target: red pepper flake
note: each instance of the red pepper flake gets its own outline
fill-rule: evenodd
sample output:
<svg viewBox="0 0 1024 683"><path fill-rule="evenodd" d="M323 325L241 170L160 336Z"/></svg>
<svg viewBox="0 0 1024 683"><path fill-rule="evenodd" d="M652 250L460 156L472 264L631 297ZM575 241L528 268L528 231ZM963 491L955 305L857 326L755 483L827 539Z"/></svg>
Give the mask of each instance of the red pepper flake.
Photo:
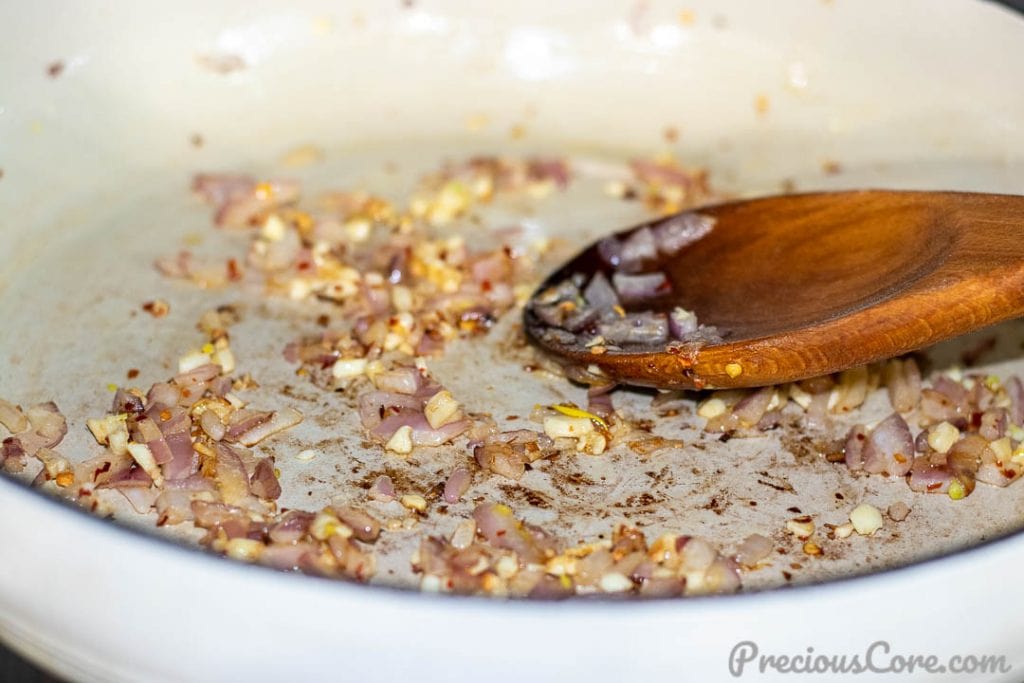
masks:
<svg viewBox="0 0 1024 683"><path fill-rule="evenodd" d="M166 301L159 299L156 300L148 301L142 305L142 309L155 318L161 318L167 315L170 310L170 305Z"/></svg>
<svg viewBox="0 0 1024 683"><path fill-rule="evenodd" d="M51 78L57 78L63 73L65 66L63 62L58 60L49 64L46 71L48 76Z"/></svg>
<svg viewBox="0 0 1024 683"><path fill-rule="evenodd" d="M929 484L926 487L928 491L933 491L941 487L941 483L937 482Z"/></svg>
<svg viewBox="0 0 1024 683"><path fill-rule="evenodd" d="M226 263L228 279L232 281L240 281L243 275L243 271L235 258L229 258Z"/></svg>
<svg viewBox="0 0 1024 683"><path fill-rule="evenodd" d="M316 320L317 324L321 327L326 327L330 324L330 320L329 316L325 314L321 314Z"/></svg>
<svg viewBox="0 0 1024 683"><path fill-rule="evenodd" d="M108 461L94 471L93 478L93 482L97 479L99 475L105 473L111 469L112 464Z"/></svg>
<svg viewBox="0 0 1024 683"><path fill-rule="evenodd" d="M134 379L139 376L140 372L137 368L132 368L127 371L126 375L128 379Z"/></svg>

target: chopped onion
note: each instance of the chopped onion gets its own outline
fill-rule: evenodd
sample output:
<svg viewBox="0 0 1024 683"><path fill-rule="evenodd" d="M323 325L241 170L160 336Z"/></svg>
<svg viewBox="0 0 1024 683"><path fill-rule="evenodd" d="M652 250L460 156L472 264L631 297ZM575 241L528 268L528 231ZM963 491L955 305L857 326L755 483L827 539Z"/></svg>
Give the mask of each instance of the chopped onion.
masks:
<svg viewBox="0 0 1024 683"><path fill-rule="evenodd" d="M381 475L376 478L370 489L368 494L371 499L383 502L389 502L395 499L397 496L393 483L390 477L386 475Z"/></svg>
<svg viewBox="0 0 1024 683"><path fill-rule="evenodd" d="M298 541L308 532L315 517L312 513L299 510L290 510L281 516L280 520L269 529L268 535L272 542L281 544L294 543Z"/></svg>
<svg viewBox="0 0 1024 683"><path fill-rule="evenodd" d="M664 313L643 312L641 313L629 313L622 317L617 317L599 322L597 326L597 331L608 343L619 344L660 345L668 342L668 322Z"/></svg>
<svg viewBox="0 0 1024 683"><path fill-rule="evenodd" d="M671 256L704 237L713 229L716 220L712 217L693 212L686 212L665 219L654 227L654 237L659 251L664 255Z"/></svg>
<svg viewBox="0 0 1024 683"><path fill-rule="evenodd" d="M275 500L280 497L282 490L274 470L272 457L267 457L257 461L253 472L250 478L250 488L252 493L264 500Z"/></svg>
<svg viewBox="0 0 1024 683"><path fill-rule="evenodd" d="M414 446L438 446L451 440L469 429L471 423L467 420L460 420L446 424L436 429L431 428L423 413L407 410L403 410L386 418L370 431L372 435L385 442L402 426L409 426L412 431L412 442Z"/></svg>
<svg viewBox="0 0 1024 683"><path fill-rule="evenodd" d="M200 426L206 435L215 441L219 441L225 437L227 428L216 413L212 410L206 410L200 415L199 422Z"/></svg>
<svg viewBox="0 0 1024 683"><path fill-rule="evenodd" d="M648 227L644 227L635 231L621 242L621 248L618 254L618 262L617 267L624 272L635 272L646 262L656 259L658 255L658 250L653 231Z"/></svg>
<svg viewBox="0 0 1024 683"><path fill-rule="evenodd" d="M1011 400L1010 417L1012 423L1019 426L1024 426L1024 382L1023 384L1018 376L1011 376L1006 383L1006 390Z"/></svg>
<svg viewBox="0 0 1024 683"><path fill-rule="evenodd" d="M921 397L921 376L917 365L913 358L893 359L885 366L883 380L886 386L891 404L896 411L902 413L908 412L916 406Z"/></svg>
<svg viewBox="0 0 1024 683"><path fill-rule="evenodd" d="M915 450L913 438L906 422L898 413L893 413L877 425L868 436L862 451L862 465L864 470L870 473L885 473L891 476L903 476L910 470Z"/></svg>
<svg viewBox="0 0 1024 683"><path fill-rule="evenodd" d="M502 443L488 443L475 447L474 456L478 464L483 468L505 477L518 481L525 472L525 463L522 457L512 446Z"/></svg>
<svg viewBox="0 0 1024 683"><path fill-rule="evenodd" d="M754 567L771 553L773 546L771 540L760 534L754 533L747 537L741 544L737 550L735 557L736 562L745 567Z"/></svg>
<svg viewBox="0 0 1024 683"><path fill-rule="evenodd" d="M215 480L219 491L225 503L234 506L246 506L250 504L252 497L249 478L239 453L232 448L218 442L214 447L216 455L216 469Z"/></svg>
<svg viewBox="0 0 1024 683"><path fill-rule="evenodd" d="M418 370L413 367L402 367L380 373L374 377L374 383L379 391L409 395L415 395L422 385L422 378Z"/></svg>
<svg viewBox="0 0 1024 683"><path fill-rule="evenodd" d="M270 414L269 419L264 420L237 435L237 441L245 446L252 446L279 432L299 424L303 418L301 413L293 408L287 407ZM228 429L229 437L233 427Z"/></svg>
<svg viewBox="0 0 1024 683"><path fill-rule="evenodd" d="M672 289L671 284L663 272L656 272L632 275L617 272L612 274L612 282L615 290L623 302L627 304L634 304L648 301L671 293Z"/></svg>
<svg viewBox="0 0 1024 683"><path fill-rule="evenodd" d="M372 542L378 538L381 528L381 523L371 515L362 510L349 506L332 508L339 519L353 530L354 537L361 541Z"/></svg>
<svg viewBox="0 0 1024 683"><path fill-rule="evenodd" d="M516 518L507 506L491 503L481 503L474 511L473 516L480 532L493 547L511 550L518 556L520 564L539 564L544 562L545 555L544 547L539 538L520 522Z"/></svg>
<svg viewBox="0 0 1024 683"><path fill-rule="evenodd" d="M0 399L0 423L12 434L24 431L29 428L29 423L28 419L19 407L7 401Z"/></svg>
<svg viewBox="0 0 1024 683"><path fill-rule="evenodd" d="M591 279L589 283L583 292L583 296L588 306L599 311L607 311L620 304L620 302L615 290L602 271L598 271Z"/></svg>
<svg viewBox="0 0 1024 683"><path fill-rule="evenodd" d="M190 491L164 488L154 500L154 506L158 515L158 526L174 525L193 520L194 516L191 506L194 494Z"/></svg>
<svg viewBox="0 0 1024 683"><path fill-rule="evenodd" d="M171 383L157 383L152 386L147 394L146 408L161 407L169 407L178 405L181 397L181 390L179 386ZM114 412L130 412L121 410L115 405Z"/></svg>
<svg viewBox="0 0 1024 683"><path fill-rule="evenodd" d="M468 469L460 466L455 468L446 480L443 493L443 498L447 503L452 504L457 503L468 489L471 483L472 476Z"/></svg>
<svg viewBox="0 0 1024 683"><path fill-rule="evenodd" d="M359 412L361 424L365 429L372 430L380 424L385 414L404 409L416 411L422 409L423 401L415 397L396 393L380 391L364 393L359 398Z"/></svg>

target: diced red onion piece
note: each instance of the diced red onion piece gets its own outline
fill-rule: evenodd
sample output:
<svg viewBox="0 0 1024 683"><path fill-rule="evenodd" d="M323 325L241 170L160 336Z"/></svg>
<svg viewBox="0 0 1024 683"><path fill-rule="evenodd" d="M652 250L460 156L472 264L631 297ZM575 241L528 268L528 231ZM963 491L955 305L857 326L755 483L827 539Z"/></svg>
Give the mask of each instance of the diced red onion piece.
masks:
<svg viewBox="0 0 1024 683"><path fill-rule="evenodd" d="M42 448L51 449L59 444L67 432L66 420L52 401L35 405L24 412L28 423L28 428L3 440L0 452L0 460L8 460L4 465L8 468L14 467L19 471L24 465L24 457L33 456Z"/></svg>
<svg viewBox="0 0 1024 683"><path fill-rule="evenodd" d="M673 598L682 595L685 587L685 579L680 577L655 577L644 580L640 587L640 595L647 598Z"/></svg>
<svg viewBox="0 0 1024 683"><path fill-rule="evenodd" d="M304 568L308 563L308 558L316 557L319 553L318 547L314 543L303 542L291 544L270 544L264 549L259 558L260 564L284 571L295 571Z"/></svg>
<svg viewBox="0 0 1024 683"><path fill-rule="evenodd" d="M211 363L206 363L186 372L177 374L173 380L174 384L182 388L187 388L192 390L199 385L205 384L221 375L221 366Z"/></svg>
<svg viewBox="0 0 1024 683"><path fill-rule="evenodd" d="M211 381L209 384L208 390L210 394L216 397L223 397L231 391L233 383L230 377L224 376L219 376Z"/></svg>
<svg viewBox="0 0 1024 683"><path fill-rule="evenodd" d="M415 397L396 393L380 391L374 391L363 394L359 397L359 412L361 424L365 429L372 430L378 426L386 413L405 409L415 411L422 411L423 401Z"/></svg>
<svg viewBox="0 0 1024 683"><path fill-rule="evenodd" d="M271 541L275 543L294 543L300 540L308 531L315 517L312 513L299 510L290 510L281 517L279 521L270 528L268 535Z"/></svg>
<svg viewBox="0 0 1024 683"><path fill-rule="evenodd" d="M656 272L632 275L617 272L612 274L612 282L615 290L622 301L627 304L634 304L648 301L671 293L672 287L666 276L663 272Z"/></svg>
<svg viewBox="0 0 1024 683"><path fill-rule="evenodd" d="M611 309L615 306L619 305L619 298L614 289L603 272L599 271L591 278L589 283L583 291L583 296L588 306L603 311Z"/></svg>
<svg viewBox="0 0 1024 683"><path fill-rule="evenodd" d="M735 557L736 562L741 565L747 567L754 567L771 553L773 546L771 540L760 534L754 533L747 537L741 544L737 550Z"/></svg>
<svg viewBox="0 0 1024 683"><path fill-rule="evenodd" d="M989 441L994 441L1000 439L1005 435L1008 424L1008 411L1003 408L993 408L984 412L981 416L980 424L978 430L978 434L985 439Z"/></svg>
<svg viewBox="0 0 1024 683"><path fill-rule="evenodd" d="M357 539L364 542L373 542L378 538L381 528L380 522L365 511L349 506L332 508L339 519L353 530L353 536Z"/></svg>
<svg viewBox="0 0 1024 683"><path fill-rule="evenodd" d="M416 394L422 383L422 378L418 370L414 367L402 367L380 373L374 377L374 382L378 390L386 392L410 395Z"/></svg>
<svg viewBox="0 0 1024 683"><path fill-rule="evenodd" d="M147 400L146 407L150 408L159 406L166 407L176 406L179 402L181 397L181 391L179 386L169 383L157 383L152 386L147 394ZM115 412L125 412L120 410L115 405Z"/></svg>
<svg viewBox="0 0 1024 683"><path fill-rule="evenodd" d="M257 461L252 475L250 478L250 488L252 493L264 500L275 500L280 497L282 490L274 470L273 462L273 458L267 457Z"/></svg>
<svg viewBox="0 0 1024 683"><path fill-rule="evenodd" d="M193 442L188 432L177 432L163 438L171 454L171 460L163 464L162 470L166 480L184 479L193 474L198 466L198 459L193 447Z"/></svg>
<svg viewBox="0 0 1024 683"><path fill-rule="evenodd" d="M480 532L493 547L511 550L516 553L521 564L544 563L544 554L529 531L517 520L507 506L491 503L481 503L474 511L473 515Z"/></svg>
<svg viewBox="0 0 1024 683"><path fill-rule="evenodd" d="M390 477L386 475L381 475L375 480L370 489L368 494L371 499L383 502L389 502L395 499L397 496L393 483Z"/></svg>
<svg viewBox="0 0 1024 683"><path fill-rule="evenodd" d="M914 408L920 399L921 389L921 376L917 365L913 358L894 359L885 366L884 379L891 404L896 411L902 413L908 412Z"/></svg>
<svg viewBox="0 0 1024 683"><path fill-rule="evenodd" d="M125 413L135 415L142 413L145 407L142 399L133 393L128 391L122 387L118 387L113 400L111 412L115 414ZM165 405L174 405L178 402L176 394L173 402Z"/></svg>
<svg viewBox="0 0 1024 683"><path fill-rule="evenodd" d="M193 493L191 491L165 488L155 499L154 506L158 515L158 526L173 525L193 520L194 516L191 506Z"/></svg>
<svg viewBox="0 0 1024 683"><path fill-rule="evenodd" d="M637 230L621 241L621 250L619 254L618 268L625 272L634 272L642 266L644 262L656 259L658 255L657 246L652 229L646 226Z"/></svg>
<svg viewBox="0 0 1024 683"><path fill-rule="evenodd" d="M518 481L525 472L525 463L521 455L510 445L501 443L486 443L474 448L474 456L478 464L483 468L505 477Z"/></svg>
<svg viewBox="0 0 1024 683"><path fill-rule="evenodd" d="M705 571L703 579L703 588L714 593L725 593L734 592L740 588L741 582L739 568L731 558L717 557Z"/></svg>
<svg viewBox="0 0 1024 683"><path fill-rule="evenodd" d="M857 424L851 428L846 438L844 451L845 455L845 463L849 469L855 471L863 469L863 452L868 436L868 432L864 425Z"/></svg>
<svg viewBox="0 0 1024 683"><path fill-rule="evenodd" d="M588 388L588 402L587 411L606 419L612 417L615 413L611 392L616 387L615 383L601 385L595 385Z"/></svg>
<svg viewBox="0 0 1024 683"><path fill-rule="evenodd" d="M458 503L462 496L468 489L471 483L472 476L468 469L460 466L455 468L446 480L443 493L443 498L447 503L452 504Z"/></svg>
<svg viewBox="0 0 1024 683"><path fill-rule="evenodd" d="M297 425L302 421L302 414L293 408L287 407L271 413L270 418L239 434L237 438L238 442L246 446L253 446L272 435ZM231 428L227 431L230 435Z"/></svg>
<svg viewBox="0 0 1024 683"><path fill-rule="evenodd" d="M764 415L774 396L775 390L771 387L763 387L745 396L732 408L732 414L739 422L741 426L749 428L757 425Z"/></svg>
<svg viewBox="0 0 1024 683"><path fill-rule="evenodd" d="M654 237L659 251L663 254L670 256L677 253L687 246L703 238L713 229L715 222L714 218L693 212L686 212L666 219L654 227Z"/></svg>
<svg viewBox="0 0 1024 683"><path fill-rule="evenodd" d="M24 431L29 428L29 423L28 419L19 407L7 401L0 399L0 423L12 434Z"/></svg>
<svg viewBox="0 0 1024 683"><path fill-rule="evenodd" d="M197 527L207 529L221 529L229 539L247 537L253 525L253 521L247 512L240 508L224 504L197 499L192 502L191 508L195 518L194 522Z"/></svg>
<svg viewBox="0 0 1024 683"><path fill-rule="evenodd" d="M680 340L686 339L698 331L699 327L697 318L692 312L676 306L668 315L670 336L675 339Z"/></svg>
<svg viewBox="0 0 1024 683"><path fill-rule="evenodd" d="M207 436L216 441L222 440L226 434L227 428L223 423L218 415L212 410L206 410L200 415L199 422L200 426Z"/></svg>
<svg viewBox="0 0 1024 683"><path fill-rule="evenodd" d="M920 411L927 420L934 423L948 421L955 424L962 416L961 410L956 402L945 394L936 390L926 388L921 391Z"/></svg>
<svg viewBox="0 0 1024 683"><path fill-rule="evenodd" d="M469 420L460 420L446 424L436 429L431 428L424 415L419 412L403 410L396 414L388 417L371 430L371 434L383 441L388 441L400 427L409 425L412 429L412 441L415 446L438 446L453 439L467 430L471 424Z"/></svg>
<svg viewBox="0 0 1024 683"><path fill-rule="evenodd" d="M806 413L805 425L808 429L815 430L824 430L829 426L828 405L830 394L829 390L813 394Z"/></svg>
<svg viewBox="0 0 1024 683"><path fill-rule="evenodd" d="M623 317L616 317L600 321L597 326L597 331L609 343L618 344L661 345L668 341L668 325L667 318L664 313L644 312L640 313L630 313Z"/></svg>
<svg viewBox="0 0 1024 683"><path fill-rule="evenodd" d="M967 401L968 393L964 386L944 375L940 375L932 382L932 388L950 398L955 404L962 404Z"/></svg>
<svg viewBox="0 0 1024 683"><path fill-rule="evenodd" d="M597 247L598 253L605 263L616 268L620 265L621 261L623 246L621 241L615 237L608 237L598 242Z"/></svg>
<svg viewBox="0 0 1024 683"><path fill-rule="evenodd" d="M158 495L158 491L153 488L151 482L138 481L132 480L124 480L119 482L111 483L106 487L116 490L124 496L138 514L147 514L153 507Z"/></svg>
<svg viewBox="0 0 1024 683"><path fill-rule="evenodd" d="M574 592L571 582L567 583L549 574L542 574L534 587L526 594L530 599L537 600L558 600L565 599L572 596Z"/></svg>
<svg viewBox="0 0 1024 683"><path fill-rule="evenodd" d="M1011 376L1006 383L1006 390L1011 400L1010 415L1010 419L1012 423L1018 426L1024 426L1024 382L1023 384L1018 376Z"/></svg>
<svg viewBox="0 0 1024 683"><path fill-rule="evenodd" d="M234 449L218 442L214 447L216 455L216 473L215 477L218 489L225 503L234 506L247 506L251 501L250 480L240 456Z"/></svg>
<svg viewBox="0 0 1024 683"><path fill-rule="evenodd" d="M942 454L933 453L931 454L918 456L914 460L909 473L908 484L912 491L924 493L946 493L953 479L953 475L946 463L946 457Z"/></svg>
<svg viewBox="0 0 1024 683"><path fill-rule="evenodd" d="M902 476L908 473L912 465L915 450L913 437L905 420L898 413L894 413L881 421L869 435L862 450L863 469L870 473L886 473L890 476Z"/></svg>

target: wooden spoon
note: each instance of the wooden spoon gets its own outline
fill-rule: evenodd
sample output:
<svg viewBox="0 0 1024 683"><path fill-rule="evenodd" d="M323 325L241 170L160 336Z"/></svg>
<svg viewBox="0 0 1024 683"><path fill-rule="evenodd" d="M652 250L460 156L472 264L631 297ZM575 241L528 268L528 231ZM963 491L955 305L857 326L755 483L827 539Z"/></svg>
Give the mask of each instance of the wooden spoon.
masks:
<svg viewBox="0 0 1024 683"><path fill-rule="evenodd" d="M615 269L593 244L552 275L528 304L525 315L526 331L534 341L563 360L619 382L665 388L722 388L766 385L819 376L905 353L983 326L1024 315L1024 197L977 193L878 191L872 190L780 196L726 203L648 223L616 234L621 239L646 226L650 229L692 213L713 218L713 226L706 235L672 255L643 260L639 272L663 271L671 284L671 292L627 305L626 310L667 312L678 306L694 312L701 324L717 326L724 339L701 346L694 344L610 348L597 342L596 349L584 347L596 337L594 326L579 331L576 342L567 342L565 332L556 333L535 314L540 293L578 273L588 279L599 270L609 276Z"/></svg>

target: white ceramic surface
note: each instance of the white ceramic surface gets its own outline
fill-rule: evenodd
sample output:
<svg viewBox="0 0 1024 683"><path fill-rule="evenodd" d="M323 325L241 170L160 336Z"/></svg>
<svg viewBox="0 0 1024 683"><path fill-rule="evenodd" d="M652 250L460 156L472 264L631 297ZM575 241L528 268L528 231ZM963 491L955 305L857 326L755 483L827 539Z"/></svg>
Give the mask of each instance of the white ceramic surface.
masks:
<svg viewBox="0 0 1024 683"><path fill-rule="evenodd" d="M70 415L86 411L122 360L110 352L127 331L88 320L109 320L144 296L132 286L112 296L113 263L145 262L179 235L158 230L196 216L167 197L182 196L189 172L202 168L263 166L294 145L315 141L336 150L406 149L411 163L453 147L558 149L610 155L660 150L665 126L678 126L686 159L709 165L719 186L743 192L773 191L788 177L806 188L842 184L947 187L1024 192L1024 20L980 2L688 2L684 8L662 2L510 3L414 2L202 3L50 2L0 5L0 321L0 395L27 402L51 397L54 386L72 385L60 404ZM900 654L1006 654L1016 668L1004 680L1024 676L1024 640L1014 627L1024 594L1016 561L1024 550L1020 534L960 554L886 573L789 590L674 602L507 603L440 597L277 574L211 558L71 511L0 477L0 637L75 680L303 680L325 677L360 680L563 679L711 680L729 678L728 653L739 640L755 640L763 652L855 654L884 639ZM247 67L224 75L199 66L197 55L242 56ZM174 338L138 340L133 351L174 358ZM1007 530L1024 508L1019 495L996 500ZM590 216L575 234L614 226L623 216ZM821 166L832 159L843 162L842 177L822 176ZM470 134L466 120L484 115L490 125ZM528 131L522 143L507 139L514 124ZM207 143L198 151L187 141L198 130ZM65 64L58 78L47 77L47 64ZM758 96L768 97L768 113L754 111ZM680 21L680 9L692 10L693 23ZM86 447L81 434L68 447Z"/></svg>

